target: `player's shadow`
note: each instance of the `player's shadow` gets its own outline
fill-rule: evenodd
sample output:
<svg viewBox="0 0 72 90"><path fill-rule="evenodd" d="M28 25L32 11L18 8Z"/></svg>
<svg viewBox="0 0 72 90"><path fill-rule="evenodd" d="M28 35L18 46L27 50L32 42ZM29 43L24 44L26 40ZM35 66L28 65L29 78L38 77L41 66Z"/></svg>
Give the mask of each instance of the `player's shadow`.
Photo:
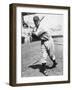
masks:
<svg viewBox="0 0 72 90"><path fill-rule="evenodd" d="M35 69L39 69L39 70L42 74L44 70L47 69L52 69L54 67L51 66L50 68L47 64L45 68L40 64L35 64L37 65L31 65L27 67L30 68Z"/></svg>

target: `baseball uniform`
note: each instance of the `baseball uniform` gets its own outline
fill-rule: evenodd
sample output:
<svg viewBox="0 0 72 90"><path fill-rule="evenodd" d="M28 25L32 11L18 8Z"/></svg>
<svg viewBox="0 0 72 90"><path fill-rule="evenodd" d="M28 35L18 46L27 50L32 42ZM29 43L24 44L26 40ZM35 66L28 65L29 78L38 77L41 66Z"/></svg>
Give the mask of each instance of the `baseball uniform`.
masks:
<svg viewBox="0 0 72 90"><path fill-rule="evenodd" d="M41 42L41 47L43 58L42 56L41 63L46 63L48 55L49 55L50 59L55 60L54 49L54 44L53 40L51 36L50 30L48 26L48 19L49 18L45 17L44 18L40 23L38 28L36 29L38 30L33 33L40 38Z"/></svg>

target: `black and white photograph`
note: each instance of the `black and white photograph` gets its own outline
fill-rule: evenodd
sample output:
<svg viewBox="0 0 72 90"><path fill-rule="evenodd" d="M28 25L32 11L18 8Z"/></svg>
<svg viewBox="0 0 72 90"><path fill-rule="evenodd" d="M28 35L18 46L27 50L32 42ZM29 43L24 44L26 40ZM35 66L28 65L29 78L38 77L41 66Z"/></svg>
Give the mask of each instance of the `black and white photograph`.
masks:
<svg viewBox="0 0 72 90"><path fill-rule="evenodd" d="M28 13L22 12L22 22L21 37L22 35L21 40L22 38L21 47L21 75L22 77L26 77L43 76L52 76L63 75L63 31L64 15L62 14L50 14L52 13L45 14L39 13L41 14L35 13Z"/></svg>
<svg viewBox="0 0 72 90"><path fill-rule="evenodd" d="M55 6L37 5L18 4L13 4L11 10L12 10L11 15L13 15L13 19L11 18L11 39L14 39L12 40L11 41L11 51L10 70L10 80L11 84L16 85L38 85L49 84L66 83L70 82L70 7L60 6ZM13 42L13 46L12 44Z"/></svg>

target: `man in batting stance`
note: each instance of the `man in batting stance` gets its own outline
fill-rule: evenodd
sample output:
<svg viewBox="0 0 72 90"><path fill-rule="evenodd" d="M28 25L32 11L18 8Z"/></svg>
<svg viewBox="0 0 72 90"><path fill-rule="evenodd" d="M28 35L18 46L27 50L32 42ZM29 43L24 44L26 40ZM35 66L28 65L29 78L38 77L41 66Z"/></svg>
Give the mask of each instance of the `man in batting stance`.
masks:
<svg viewBox="0 0 72 90"><path fill-rule="evenodd" d="M47 21L47 17L44 17L40 20L38 16L34 16L33 19L35 26L35 28L33 32L32 31L32 35L36 35L41 41L41 48L43 57L42 57L41 61L43 69L43 73L45 76L49 76L48 75L46 67L46 65L48 54L53 63L52 67L56 67L57 64L55 59L54 50L54 45L53 40L51 36L50 31L48 28L48 25L46 21Z"/></svg>

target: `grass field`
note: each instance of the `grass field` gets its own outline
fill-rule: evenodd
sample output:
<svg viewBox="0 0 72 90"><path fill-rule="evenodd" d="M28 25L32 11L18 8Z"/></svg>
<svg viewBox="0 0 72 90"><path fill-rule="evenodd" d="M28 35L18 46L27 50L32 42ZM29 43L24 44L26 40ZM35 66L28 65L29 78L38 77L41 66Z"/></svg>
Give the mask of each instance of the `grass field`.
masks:
<svg viewBox="0 0 72 90"><path fill-rule="evenodd" d="M32 77L35 76L33 77L38 76L44 76L43 73L40 72L41 63L39 62L42 57L41 48L41 42L39 41L35 41L35 42L24 44L22 44L21 49L21 67L22 65L21 70L21 76L24 77ZM59 37L55 38L52 39L54 39L55 49L55 54L57 63L58 63L56 67L54 68L47 68L48 74L50 76L58 75L62 75L63 73L63 37L61 38L62 37L58 38ZM53 63L52 62L49 58L48 56L47 65L47 66L51 67Z"/></svg>

